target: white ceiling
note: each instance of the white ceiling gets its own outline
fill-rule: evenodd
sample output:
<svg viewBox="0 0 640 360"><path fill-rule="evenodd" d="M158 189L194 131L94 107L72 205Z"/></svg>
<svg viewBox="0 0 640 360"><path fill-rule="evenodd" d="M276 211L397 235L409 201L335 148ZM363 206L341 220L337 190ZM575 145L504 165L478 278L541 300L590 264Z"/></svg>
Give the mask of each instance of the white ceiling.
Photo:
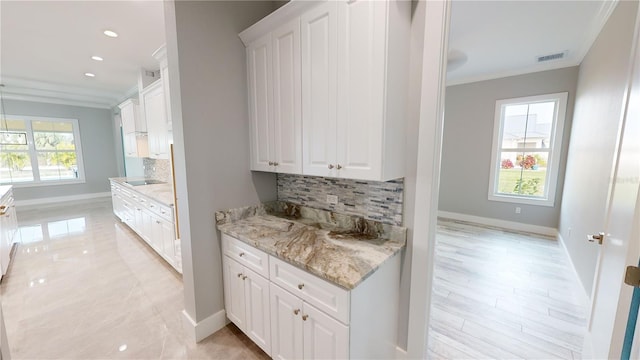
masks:
<svg viewBox="0 0 640 360"><path fill-rule="evenodd" d="M140 68L158 69L158 63L151 54L165 42L163 7L162 1L110 1L0 1L0 81L5 84L4 92L6 98L28 98L34 96L46 100L66 99L66 102L106 107L119 101L137 85L137 79ZM118 38L109 38L102 33L108 28L120 34ZM98 62L91 59L92 54L103 57L104 61ZM85 72L95 73L95 79L84 76Z"/></svg>
<svg viewBox="0 0 640 360"><path fill-rule="evenodd" d="M157 64L151 55L165 40L162 1L155 0L103 1L12 1L2 0L0 4L0 81L6 85L3 91L6 98L16 98L104 107L112 106L129 94L137 84L139 68L157 69ZM614 1L521 1L453 0L449 45L450 61L447 78L448 85L470 82L575 65L580 63L613 9ZM567 59L541 64L534 63L537 56L564 51L568 51ZM121 35L115 39L105 37L102 32L106 29L112 29ZM93 55L103 56L104 61L99 63L89 58ZM96 78L84 77L85 72L95 72Z"/></svg>
<svg viewBox="0 0 640 360"><path fill-rule="evenodd" d="M593 0L569 1L565 0L547 1L483 1L453 0L452 4L449 46L449 66L446 84L451 85L558 68L579 65L615 6L615 1L597 1ZM539 64L535 63L538 56L555 53L568 51L565 59Z"/></svg>

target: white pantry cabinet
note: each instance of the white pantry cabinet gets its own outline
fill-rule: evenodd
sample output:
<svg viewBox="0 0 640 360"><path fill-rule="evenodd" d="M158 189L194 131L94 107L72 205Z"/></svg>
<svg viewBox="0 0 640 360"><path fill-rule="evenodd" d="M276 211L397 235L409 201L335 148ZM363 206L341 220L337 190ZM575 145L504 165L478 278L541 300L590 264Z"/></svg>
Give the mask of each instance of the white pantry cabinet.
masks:
<svg viewBox="0 0 640 360"><path fill-rule="evenodd" d="M295 18L248 44L246 49L248 74L249 108L251 127L251 170L266 171L274 171L284 173L302 173L301 117L300 66L300 25L299 18Z"/></svg>
<svg viewBox="0 0 640 360"><path fill-rule="evenodd" d="M123 144L125 156L130 157L148 157L148 149L146 137L147 128L143 118L139 114L139 109L138 100L134 99L129 99L120 104L119 104L122 127Z"/></svg>
<svg viewBox="0 0 640 360"><path fill-rule="evenodd" d="M283 261L226 234L222 234L224 295L227 317L274 359L317 359L374 358L385 359L395 357L397 332L400 256L392 257L352 290L347 290Z"/></svg>
<svg viewBox="0 0 640 360"><path fill-rule="evenodd" d="M166 112L164 96L165 96L162 79L160 79L148 86L140 92L141 101L144 103L142 107L147 124L147 129L149 152L149 157L156 159L169 159L169 133L167 127Z"/></svg>
<svg viewBox="0 0 640 360"><path fill-rule="evenodd" d="M408 89L410 1L397 1L339 0L318 2L290 2L240 34L247 47L252 146L252 170L286 172L309 175L383 181L403 177L404 171L406 101ZM302 133L302 168L281 169L277 160L278 146L289 146L289 138L278 139L276 134L282 133L273 122L289 119L290 104L297 104L299 98L301 103ZM288 80L288 73L278 73L275 69L287 69L289 50L295 51L300 63L299 90L292 93L288 86L279 87L279 80ZM292 21L298 23L299 36L285 37L284 47L278 47L276 37L279 27L291 26ZM289 41L299 37L299 42L288 48Z"/></svg>

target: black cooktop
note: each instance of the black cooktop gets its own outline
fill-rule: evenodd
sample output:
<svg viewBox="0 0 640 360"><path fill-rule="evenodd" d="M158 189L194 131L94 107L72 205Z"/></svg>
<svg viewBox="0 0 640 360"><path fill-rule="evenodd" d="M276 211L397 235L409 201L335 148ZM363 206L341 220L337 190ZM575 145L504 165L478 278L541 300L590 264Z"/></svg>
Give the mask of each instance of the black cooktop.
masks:
<svg viewBox="0 0 640 360"><path fill-rule="evenodd" d="M157 184L166 184L166 182L161 181L157 180L149 179L147 180L136 180L126 181L129 185L136 186L148 185Z"/></svg>

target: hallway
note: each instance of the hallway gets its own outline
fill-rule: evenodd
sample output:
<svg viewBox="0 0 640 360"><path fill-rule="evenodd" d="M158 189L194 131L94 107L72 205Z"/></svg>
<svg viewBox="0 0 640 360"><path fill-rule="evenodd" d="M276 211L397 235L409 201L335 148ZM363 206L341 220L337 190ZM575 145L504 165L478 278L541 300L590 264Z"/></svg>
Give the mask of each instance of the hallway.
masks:
<svg viewBox="0 0 640 360"><path fill-rule="evenodd" d="M435 359L489 358L506 359L524 358L545 359L579 359L586 329L586 312L580 302L579 286L568 259L558 241L541 236L515 233L446 220L438 220L435 272L429 338L429 355Z"/></svg>
<svg viewBox="0 0 640 360"><path fill-rule="evenodd" d="M180 276L128 228L113 216L110 199L96 203L18 212L23 243L18 246L12 267L1 285L2 303L12 359L62 359L134 358L141 359L189 358L208 359L253 359L266 358L265 354L235 327L230 325L196 345L186 337L182 326L183 286Z"/></svg>

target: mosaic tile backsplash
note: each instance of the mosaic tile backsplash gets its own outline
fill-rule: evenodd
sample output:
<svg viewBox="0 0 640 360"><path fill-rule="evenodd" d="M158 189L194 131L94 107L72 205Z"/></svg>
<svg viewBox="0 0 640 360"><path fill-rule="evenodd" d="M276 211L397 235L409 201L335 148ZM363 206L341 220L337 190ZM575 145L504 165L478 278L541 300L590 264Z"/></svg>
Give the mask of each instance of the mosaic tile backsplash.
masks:
<svg viewBox="0 0 640 360"><path fill-rule="evenodd" d="M171 175L170 160L160 159L143 158L144 174L145 178L161 180L167 182L172 182Z"/></svg>
<svg viewBox="0 0 640 360"><path fill-rule="evenodd" d="M314 208L352 215L361 216L367 219L374 220L384 223L396 225L403 225L403 200L404 180L400 179L384 182L354 180L281 174L277 174L278 200ZM327 202L327 195L338 195L338 203L334 205Z"/></svg>

